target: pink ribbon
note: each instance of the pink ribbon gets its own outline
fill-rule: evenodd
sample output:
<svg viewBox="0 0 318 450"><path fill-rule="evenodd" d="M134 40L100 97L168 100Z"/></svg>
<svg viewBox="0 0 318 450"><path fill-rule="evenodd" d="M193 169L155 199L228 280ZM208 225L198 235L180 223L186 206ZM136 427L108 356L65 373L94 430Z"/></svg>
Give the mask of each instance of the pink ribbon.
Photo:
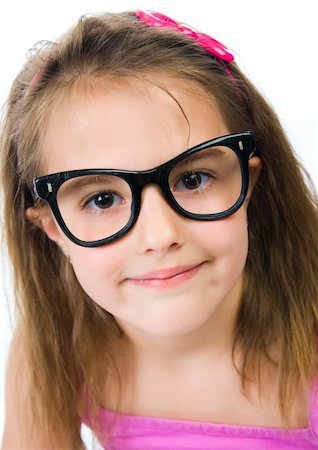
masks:
<svg viewBox="0 0 318 450"><path fill-rule="evenodd" d="M176 29L192 38L197 41L199 45L212 54L217 57L225 61L230 62L234 61L234 57L224 45L215 39L203 33L198 32L193 28L187 25L177 23L177 22L165 15L160 13L147 10L136 10L136 16L142 21L149 26L153 27L162 28L172 28Z"/></svg>

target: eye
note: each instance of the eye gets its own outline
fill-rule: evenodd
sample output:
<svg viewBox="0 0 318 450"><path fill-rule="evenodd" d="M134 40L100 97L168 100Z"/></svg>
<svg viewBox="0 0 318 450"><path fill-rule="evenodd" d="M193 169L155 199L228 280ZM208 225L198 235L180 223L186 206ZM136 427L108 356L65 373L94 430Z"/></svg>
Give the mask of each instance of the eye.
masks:
<svg viewBox="0 0 318 450"><path fill-rule="evenodd" d="M178 181L174 184L174 190L180 191L204 189L206 187L213 177L209 173L199 172L189 172L185 173L180 176Z"/></svg>
<svg viewBox="0 0 318 450"><path fill-rule="evenodd" d="M108 192L102 192L98 193L86 200L83 206L85 208L89 208L95 210L104 210L109 209L112 207L117 206L121 204L123 200L122 197L114 192L106 191Z"/></svg>

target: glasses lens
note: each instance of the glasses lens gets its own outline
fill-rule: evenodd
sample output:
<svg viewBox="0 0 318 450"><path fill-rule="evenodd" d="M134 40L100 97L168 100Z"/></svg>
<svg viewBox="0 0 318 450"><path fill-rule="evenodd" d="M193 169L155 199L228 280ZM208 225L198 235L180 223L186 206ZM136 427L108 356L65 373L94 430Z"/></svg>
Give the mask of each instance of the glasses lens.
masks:
<svg viewBox="0 0 318 450"><path fill-rule="evenodd" d="M119 177L110 175L95 175L82 176L70 179L63 183L59 189L57 195L57 201L60 212L65 223L69 230L77 238L88 242L106 238L118 232L126 226L131 216L132 194L129 184Z"/></svg>
<svg viewBox="0 0 318 450"><path fill-rule="evenodd" d="M235 152L231 149L224 146L203 149L193 154L176 165L169 174L169 183L170 189L176 201L182 208L188 212L196 214L214 214L224 212L233 206L239 198L242 187L242 176L239 159Z"/></svg>

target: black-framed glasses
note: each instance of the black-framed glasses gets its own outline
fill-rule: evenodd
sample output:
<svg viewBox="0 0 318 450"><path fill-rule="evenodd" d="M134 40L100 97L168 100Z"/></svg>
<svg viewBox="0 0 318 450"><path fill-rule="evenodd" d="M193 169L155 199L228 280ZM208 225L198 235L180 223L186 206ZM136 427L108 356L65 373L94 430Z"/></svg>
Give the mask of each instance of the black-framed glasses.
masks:
<svg viewBox="0 0 318 450"><path fill-rule="evenodd" d="M148 184L155 184L159 186L169 205L179 214L189 219L210 221L227 217L237 211L243 203L247 193L249 180L248 159L260 153L256 150L254 135L250 130L217 138L207 141L189 149L161 165L150 170L134 171L110 169L97 169L75 170L46 175L33 179L33 198L34 202L40 198L48 203L60 227L68 238L76 244L86 247L97 247L113 242L128 233L136 222L140 211L142 189Z"/></svg>

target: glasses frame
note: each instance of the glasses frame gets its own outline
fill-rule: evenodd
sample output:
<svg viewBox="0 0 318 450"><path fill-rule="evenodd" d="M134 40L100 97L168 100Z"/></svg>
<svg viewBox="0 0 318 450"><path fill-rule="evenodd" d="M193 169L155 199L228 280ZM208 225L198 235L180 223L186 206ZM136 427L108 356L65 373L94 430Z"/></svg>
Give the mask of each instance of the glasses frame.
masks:
<svg viewBox="0 0 318 450"><path fill-rule="evenodd" d="M239 133L226 135L206 141L187 150L159 166L148 170L136 171L109 169L92 169L65 171L38 177L33 179L33 191L32 195L34 203L40 199L48 203L57 222L64 234L74 243L84 247L97 247L111 243L119 239L129 232L137 221L140 211L142 189L148 184L155 184L159 186L170 206L180 215L189 219L203 221L211 221L225 218L236 212L242 205L247 195L249 180L249 171L248 162L249 158L260 155L256 147L255 136L251 130ZM68 180L81 176L90 175L100 175L106 174L120 177L128 183L132 192L131 216L126 226L116 233L106 238L93 241L84 241L74 236L65 223L60 212L57 201L57 192L61 185ZM239 159L242 177L242 186L240 195L235 204L224 212L212 214L198 214L190 213L182 208L175 200L168 183L170 172L179 162L197 152L206 148L215 147L220 145L228 147L234 151Z"/></svg>

